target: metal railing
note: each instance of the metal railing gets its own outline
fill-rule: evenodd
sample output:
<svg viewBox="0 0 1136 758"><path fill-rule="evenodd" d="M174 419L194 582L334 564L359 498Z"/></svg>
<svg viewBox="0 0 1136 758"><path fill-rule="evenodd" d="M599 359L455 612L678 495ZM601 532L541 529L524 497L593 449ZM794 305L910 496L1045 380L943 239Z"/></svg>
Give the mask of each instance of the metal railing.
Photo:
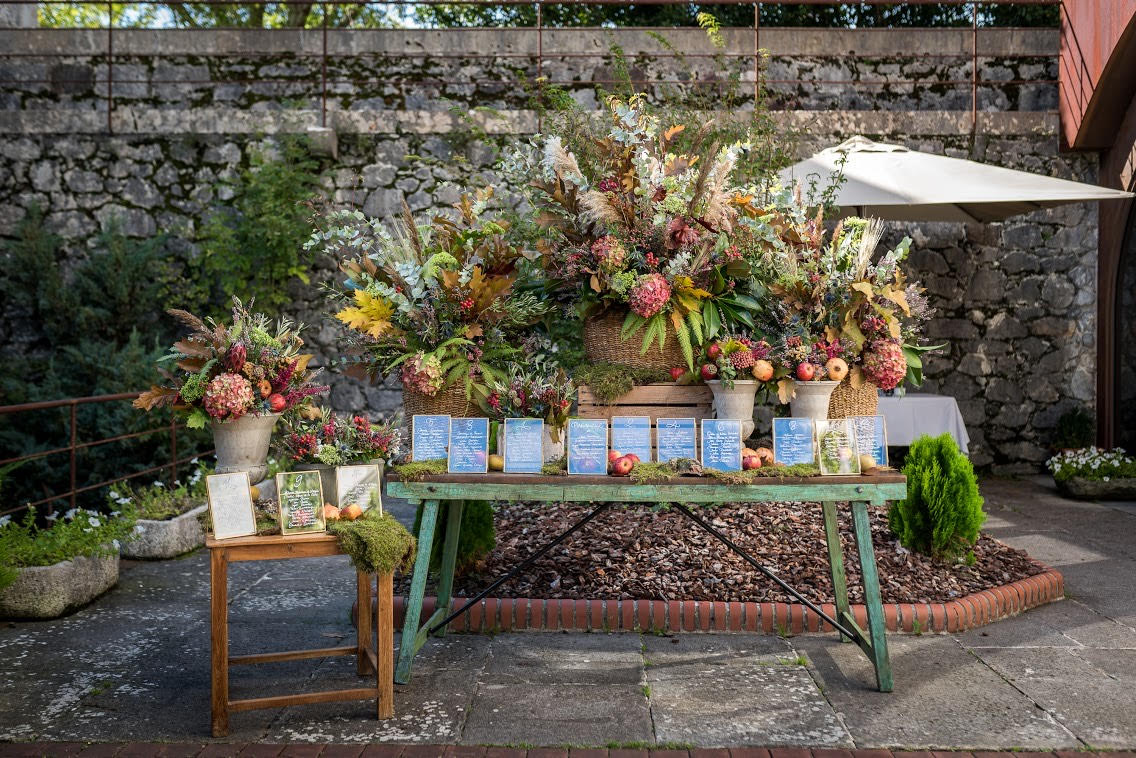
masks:
<svg viewBox="0 0 1136 758"><path fill-rule="evenodd" d="M106 68L103 90L107 133L114 132L115 88L133 85L196 85L230 83L296 85L296 78L260 77L253 79L131 79L115 75L115 12L123 6L307 6L319 9L319 24L305 29L321 35L319 51L288 51L297 59L317 59L319 71L318 89L320 126L328 126L329 96L337 85L361 85L372 80L337 77L329 72L328 33L351 29L329 26L329 8L351 6L534 6L536 25L500 27L511 35L535 36L535 52L515 52L470 50L455 54L429 54L430 58L458 58L471 61L495 59L527 60L538 78L555 85L612 84L614 79L556 80L544 77L549 60L611 58L611 52L566 52L546 50L545 39L548 32L596 35L612 30L581 27L547 26L544 8L572 4L575 0L507 0L452 2L448 0L391 0L387 2L345 3L341 0L253 0L235 3L223 0L127 0L113 3L102 0L41 0L40 4L105 5L109 22L105 28L105 50L82 53L0 53L0 57L53 58L78 57L101 58ZM762 79L761 70L762 7L786 5L821 6L895 5L894 0L776 0L759 3L745 0L706 0L705 6L753 6L752 48L742 51L724 50L708 53L661 50L650 54L656 58L695 58L752 59L755 101L763 85L837 85L852 88L869 88L898 85L969 88L971 132L977 130L980 86L1056 85L1055 79L982 79L979 70L979 57L1023 57L1013 51L979 54L980 9L1005 5L1058 6L1062 0L907 0L906 5L940 5L971 9L970 51L940 54L912 51L894 51L892 58L970 62L968 78L905 79L900 77L827 79L790 78ZM0 85L82 83L87 81L26 78L0 81ZM384 51L377 53L353 53L359 57L374 56L412 58L423 55L412 51ZM382 84L453 84L422 79L392 77L381 80ZM676 84L698 87L705 83L676 79L644 79L643 85ZM686 0L638 0L630 5L647 6L686 5ZM578 0L578 5L605 5L628 4L624 0ZM179 32L215 33L218 27L178 27ZM281 53L233 52L231 57L250 58ZM847 53L827 53L808 57L836 59L848 58ZM131 58L162 57L165 53L133 53ZM0 0L0 5L28 5L27 0ZM478 84L473 78L460 83Z"/></svg>
<svg viewBox="0 0 1136 758"><path fill-rule="evenodd" d="M139 396L137 392L104 395L0 406L0 416L67 408L69 444L18 456L0 459L0 466L31 461L66 454L69 462L69 489L43 498L0 511L0 517L41 505L50 504L49 510L54 510L54 503L66 499L74 509L77 495L149 474L167 471L170 484L177 480L179 466L211 451L178 458L178 430L186 428L173 416L168 424L140 431L122 434L90 441L79 442L78 411L80 407L111 402L132 401ZM92 484L77 486L79 473L78 452L108 444L152 436L161 433L169 434L169 462Z"/></svg>

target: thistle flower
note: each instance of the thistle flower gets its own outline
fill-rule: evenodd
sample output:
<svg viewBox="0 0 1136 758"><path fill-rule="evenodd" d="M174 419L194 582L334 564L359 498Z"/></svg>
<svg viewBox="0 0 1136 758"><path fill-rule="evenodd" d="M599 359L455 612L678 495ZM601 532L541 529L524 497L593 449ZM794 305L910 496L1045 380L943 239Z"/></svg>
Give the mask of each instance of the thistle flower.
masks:
<svg viewBox="0 0 1136 758"><path fill-rule="evenodd" d="M665 278L661 274L651 273L640 277L630 292L629 304L632 311L644 318L649 318L660 312L669 300L671 293L671 289Z"/></svg>

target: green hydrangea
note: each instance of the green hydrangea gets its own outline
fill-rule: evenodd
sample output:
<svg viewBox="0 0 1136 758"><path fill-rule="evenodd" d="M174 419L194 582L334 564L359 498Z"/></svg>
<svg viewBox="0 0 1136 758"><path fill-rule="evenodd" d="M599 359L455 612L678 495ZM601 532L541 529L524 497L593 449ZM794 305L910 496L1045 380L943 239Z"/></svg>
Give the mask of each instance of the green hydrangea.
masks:
<svg viewBox="0 0 1136 758"><path fill-rule="evenodd" d="M636 280L636 274L631 271L624 271L613 275L610 279L610 289L619 296L625 296L634 284Z"/></svg>
<svg viewBox="0 0 1136 758"><path fill-rule="evenodd" d="M321 445L318 451L317 456L321 463L328 465L340 465L342 462L342 457L339 450L334 445Z"/></svg>
<svg viewBox="0 0 1136 758"><path fill-rule="evenodd" d="M183 400L188 403L196 402L202 398L209 380L209 374L213 367L217 363L215 359L208 361L199 372L188 377L180 390L180 394Z"/></svg>
<svg viewBox="0 0 1136 758"><path fill-rule="evenodd" d="M281 350L283 347L281 343L264 329L256 326L251 326L248 331L248 338L254 348L258 351L262 349L267 348L274 350Z"/></svg>

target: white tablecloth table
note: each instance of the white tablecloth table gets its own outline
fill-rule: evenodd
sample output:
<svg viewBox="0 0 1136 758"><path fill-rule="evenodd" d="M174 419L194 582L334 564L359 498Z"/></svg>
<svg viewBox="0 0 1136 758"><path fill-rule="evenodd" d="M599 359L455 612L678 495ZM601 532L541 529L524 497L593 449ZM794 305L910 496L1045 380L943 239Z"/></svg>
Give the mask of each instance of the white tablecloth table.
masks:
<svg viewBox="0 0 1136 758"><path fill-rule="evenodd" d="M878 413L885 417L887 441L888 446L910 446L913 441L924 434L934 437L946 433L952 434L962 452L968 453L969 436L956 400L951 396L917 393L908 393L902 397L880 395L878 403Z"/></svg>

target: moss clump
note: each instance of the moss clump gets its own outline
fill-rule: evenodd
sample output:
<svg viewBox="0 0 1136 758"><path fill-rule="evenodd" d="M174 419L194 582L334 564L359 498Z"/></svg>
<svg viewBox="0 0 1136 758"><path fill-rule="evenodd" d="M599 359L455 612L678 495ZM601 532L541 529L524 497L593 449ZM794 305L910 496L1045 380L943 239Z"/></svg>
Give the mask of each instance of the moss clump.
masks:
<svg viewBox="0 0 1136 758"><path fill-rule="evenodd" d="M388 513L378 513L376 509L371 509L354 521L341 520L328 522L327 531L338 538L341 549L348 554L357 570L369 573L388 574L399 568L406 572L413 566L417 545L416 539L396 520Z"/></svg>
<svg viewBox="0 0 1136 758"><path fill-rule="evenodd" d="M668 482L680 476L678 469L671 463L641 463L635 465L629 476L630 480L636 484L655 484Z"/></svg>
<svg viewBox="0 0 1136 758"><path fill-rule="evenodd" d="M704 474L729 484L751 484L755 479L768 478L801 478L819 476L820 472L819 467L813 464L797 464L789 466L771 466L737 472L729 472L712 469L705 469Z"/></svg>
<svg viewBox="0 0 1136 758"><path fill-rule="evenodd" d="M666 370L640 368L601 362L582 366L576 370L574 378L577 383L585 385L600 402L611 403L630 392L635 385L673 381Z"/></svg>
<svg viewBox="0 0 1136 758"><path fill-rule="evenodd" d="M441 475L447 473L448 468L447 459L432 459L424 461L407 463L391 467L394 474L403 481L419 481L430 475Z"/></svg>
<svg viewBox="0 0 1136 758"><path fill-rule="evenodd" d="M567 461L566 456L561 456L542 465L541 474L547 476L556 476L567 475Z"/></svg>

